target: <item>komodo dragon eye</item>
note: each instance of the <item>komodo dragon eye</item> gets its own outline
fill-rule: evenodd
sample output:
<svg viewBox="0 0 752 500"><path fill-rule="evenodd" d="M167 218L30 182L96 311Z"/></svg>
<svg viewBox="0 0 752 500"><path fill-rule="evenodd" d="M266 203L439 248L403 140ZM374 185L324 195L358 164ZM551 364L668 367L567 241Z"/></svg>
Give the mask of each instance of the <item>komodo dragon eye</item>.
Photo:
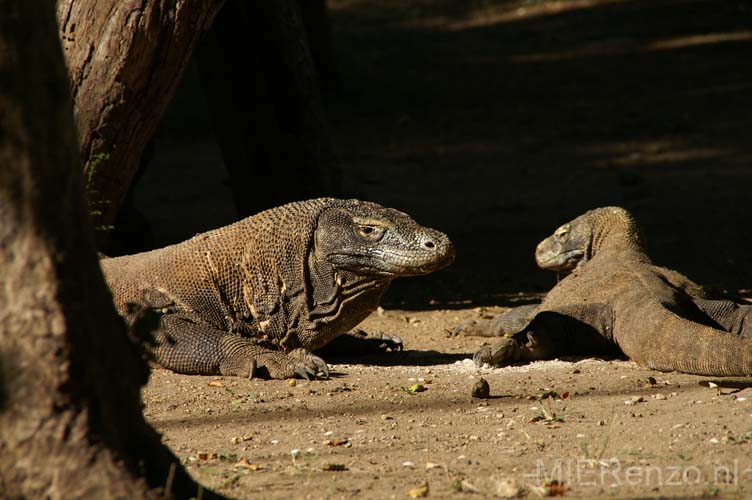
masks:
<svg viewBox="0 0 752 500"><path fill-rule="evenodd" d="M362 237L369 240L374 241L378 241L383 237L385 230L383 227L372 225L358 225L358 234Z"/></svg>
<svg viewBox="0 0 752 500"><path fill-rule="evenodd" d="M569 226L567 223L566 225L562 226L555 231L555 236L559 239L564 239L568 236L569 230Z"/></svg>

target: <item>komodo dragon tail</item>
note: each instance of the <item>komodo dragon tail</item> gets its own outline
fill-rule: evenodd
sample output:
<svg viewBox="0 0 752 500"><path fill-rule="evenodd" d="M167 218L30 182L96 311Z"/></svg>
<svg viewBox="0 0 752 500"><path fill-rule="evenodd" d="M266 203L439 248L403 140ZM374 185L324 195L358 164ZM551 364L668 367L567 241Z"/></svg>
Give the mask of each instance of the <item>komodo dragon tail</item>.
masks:
<svg viewBox="0 0 752 500"><path fill-rule="evenodd" d="M686 320L657 304L650 307L651 311L644 311L632 317L639 318L639 324L623 325L632 333L625 339L616 339L620 347L627 356L638 363L660 371L679 371L692 374L715 376L752 376L752 339Z"/></svg>

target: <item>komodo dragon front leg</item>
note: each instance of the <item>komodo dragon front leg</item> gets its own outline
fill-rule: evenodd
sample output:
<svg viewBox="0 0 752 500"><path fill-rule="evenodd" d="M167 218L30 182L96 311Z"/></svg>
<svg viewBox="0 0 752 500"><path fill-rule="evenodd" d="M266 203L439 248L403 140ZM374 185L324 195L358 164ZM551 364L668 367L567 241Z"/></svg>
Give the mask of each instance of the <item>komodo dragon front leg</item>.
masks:
<svg viewBox="0 0 752 500"><path fill-rule="evenodd" d="M239 376L251 379L260 372L273 378L289 378L299 376L308 379L315 378L318 371L328 378L328 367L322 359L301 348L294 350L287 354L278 349L266 347L246 337L214 328L209 325L193 321L176 314L168 314L162 317L161 324L156 336L157 345L153 352L161 366L179 373L190 374Z"/></svg>
<svg viewBox="0 0 752 500"><path fill-rule="evenodd" d="M500 317L475 325L486 331L497 334L503 331L504 338L491 345L485 345L475 353L473 360L479 367L485 363L496 366L550 359L561 356L617 355L618 351L614 347L610 334L612 330L613 314L610 307L604 304L590 304L564 307L556 311L541 309L539 305L520 306L509 311ZM472 335L473 330L461 333Z"/></svg>
<svg viewBox="0 0 752 500"><path fill-rule="evenodd" d="M468 336L491 337L507 337L518 333L524 330L530 323L535 316L538 310L538 304L529 304L513 308L494 318L476 320L472 319L459 324L452 329L451 336L457 336L461 335Z"/></svg>

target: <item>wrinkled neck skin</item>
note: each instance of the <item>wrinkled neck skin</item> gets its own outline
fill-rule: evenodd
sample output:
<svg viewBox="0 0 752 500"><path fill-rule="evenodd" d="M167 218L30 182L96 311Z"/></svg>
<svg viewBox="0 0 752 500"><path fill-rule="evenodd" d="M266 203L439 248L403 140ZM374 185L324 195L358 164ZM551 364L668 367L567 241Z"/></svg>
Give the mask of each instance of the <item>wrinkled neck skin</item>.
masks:
<svg viewBox="0 0 752 500"><path fill-rule="evenodd" d="M634 219L623 211L606 212L594 211L588 218L587 222L592 229L590 244L585 253L587 257L578 264L577 268L581 267L585 262L599 255L608 256L619 254L636 257L641 261L649 262L649 258L645 252L641 232Z"/></svg>
<svg viewBox="0 0 752 500"><path fill-rule="evenodd" d="M319 258L313 250L308 258L306 281L306 320L304 327L297 334L303 346L310 350L318 349L336 337L356 326L378 307L383 294L393 279L380 276L366 276L335 268L331 263Z"/></svg>

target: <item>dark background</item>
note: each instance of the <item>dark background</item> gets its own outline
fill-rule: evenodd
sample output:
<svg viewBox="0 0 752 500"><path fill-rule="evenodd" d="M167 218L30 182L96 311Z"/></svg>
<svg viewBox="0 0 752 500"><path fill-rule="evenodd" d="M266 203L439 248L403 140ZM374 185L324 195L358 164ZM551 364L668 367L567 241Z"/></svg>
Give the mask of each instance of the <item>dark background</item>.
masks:
<svg viewBox="0 0 752 500"><path fill-rule="evenodd" d="M750 2L717 0L637 1L466 1L333 0L328 3L342 87L325 95L333 142L343 164L343 197L359 197L404 210L421 223L447 232L457 246L457 261L452 268L428 277L397 281L385 300L388 305L414 308L508 303L521 293L546 291L556 278L536 268L532 255L535 245L562 223L596 206L619 205L629 208L643 224L654 262L677 269L706 286L734 292L752 288L752 237L748 234L752 177L752 6ZM135 203L150 221L158 247L237 220L221 156L213 137L201 84L192 65L161 126L153 158L135 189ZM248 197L263 190L286 190L260 183L248 186ZM295 165L290 165L289 178L295 179Z"/></svg>

